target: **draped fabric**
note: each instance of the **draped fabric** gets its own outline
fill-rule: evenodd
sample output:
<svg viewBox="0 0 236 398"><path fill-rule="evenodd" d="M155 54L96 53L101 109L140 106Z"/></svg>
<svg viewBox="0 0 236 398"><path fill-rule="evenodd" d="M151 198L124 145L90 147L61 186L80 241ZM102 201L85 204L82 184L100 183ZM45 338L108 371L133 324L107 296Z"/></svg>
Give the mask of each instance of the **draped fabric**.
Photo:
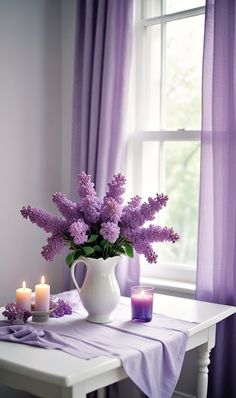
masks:
<svg viewBox="0 0 236 398"><path fill-rule="evenodd" d="M107 183L114 173L120 172L121 168L127 135L124 128L124 122L126 115L131 57L133 21L133 0L77 0L76 29L75 52L73 123L72 146L72 170L71 175L72 199L77 200L76 183L78 173L84 171L92 176L98 195L103 196L106 191ZM130 261L124 257L117 268L117 276L122 294L129 295L131 286L138 283L139 273L139 267L136 261ZM79 270L79 279L83 280L83 271Z"/></svg>
<svg viewBox="0 0 236 398"><path fill-rule="evenodd" d="M199 243L197 277L197 299L232 305L236 305L236 181L235 177L236 169L236 55L235 46L236 8L234 0L208 0L206 4L205 38L203 64L203 110L201 164ZM211 357L209 387L209 397L219 398L226 397L236 397L235 369L236 365L236 317L234 316L223 322L218 326L216 345Z"/></svg>
<svg viewBox="0 0 236 398"><path fill-rule="evenodd" d="M74 83L73 135L72 142L72 187L74 187L78 172L84 171L91 175L99 195L103 195L106 190L106 185L114 173L120 171L122 157L125 141L123 125L127 102L127 93L131 56L133 4L133 0L77 0L77 7Z"/></svg>

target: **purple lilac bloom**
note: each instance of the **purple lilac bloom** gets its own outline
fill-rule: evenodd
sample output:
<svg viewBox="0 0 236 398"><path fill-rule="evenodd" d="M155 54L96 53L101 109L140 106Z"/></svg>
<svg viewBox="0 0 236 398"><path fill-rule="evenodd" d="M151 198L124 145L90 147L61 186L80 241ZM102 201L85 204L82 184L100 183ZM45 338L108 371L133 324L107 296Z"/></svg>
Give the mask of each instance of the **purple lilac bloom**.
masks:
<svg viewBox="0 0 236 398"><path fill-rule="evenodd" d="M156 263L157 261L158 256L154 251L150 244L146 242L142 241L139 242L134 244L134 247L137 253L139 254L143 254L149 263Z"/></svg>
<svg viewBox="0 0 236 398"><path fill-rule="evenodd" d="M5 309L2 313L3 316L6 317L9 321L13 322L17 320L24 322L22 323L27 323L28 318L31 316L31 312L27 310L17 309L15 303L11 302L12 303L8 303L5 307Z"/></svg>
<svg viewBox="0 0 236 398"><path fill-rule="evenodd" d="M128 206L129 210L134 210L138 208L140 208L141 204L141 200L142 200L140 196L137 195L132 198L131 199L128 203Z"/></svg>
<svg viewBox="0 0 236 398"><path fill-rule="evenodd" d="M108 222L110 221L101 224L100 234L104 237L103 238L107 240L111 243L113 243L118 239L120 231L120 229L118 225L112 222Z"/></svg>
<svg viewBox="0 0 236 398"><path fill-rule="evenodd" d="M42 250L43 249L41 253L44 258L48 261L52 261L56 255L60 253L65 244L65 241L63 237L61 236L53 235L47 239L48 244L44 246L43 246Z"/></svg>
<svg viewBox="0 0 236 398"><path fill-rule="evenodd" d="M140 254L144 254L144 255L149 263L157 262L157 255L151 247L151 243L156 242L171 241L169 242L175 243L179 239L179 235L171 228L163 227L159 226L149 225L148 229L139 227L135 229L130 228L126 228L123 233L126 238L133 244L136 251Z"/></svg>
<svg viewBox="0 0 236 398"><path fill-rule="evenodd" d="M136 228L142 226L146 221L150 221L154 219L155 213L159 212L166 203L169 197L162 194L158 195L158 193L155 198L148 197L148 203L144 203L138 208L134 208L134 203L132 202L123 208L121 219L122 224L124 228L128 227L129 228Z"/></svg>
<svg viewBox="0 0 236 398"><path fill-rule="evenodd" d="M77 203L73 202L68 199L67 199L65 195L59 192L57 192L53 194L53 201L56 205L61 214L69 221L71 222L76 221L79 217L79 212Z"/></svg>
<svg viewBox="0 0 236 398"><path fill-rule="evenodd" d="M130 236L135 242L138 241L146 241L150 243L156 242L160 242L169 241L173 243L174 243L179 239L179 235L178 234L174 232L173 228L161 227L162 226L149 225L149 227L145 228L138 228L132 232L131 232Z"/></svg>
<svg viewBox="0 0 236 398"><path fill-rule="evenodd" d="M63 219L46 212L44 210L36 208L34 208L30 207L32 206L22 207L21 212L22 216L26 219L29 218L31 222L36 224L38 227L43 228L46 232L50 232L54 234L61 234L65 233L68 226L68 223L64 220Z"/></svg>
<svg viewBox="0 0 236 398"><path fill-rule="evenodd" d="M71 315L72 313L72 308L70 304L62 299L60 299L56 302L50 299L50 309L54 309L53 310L50 315L50 317L54 318L58 318L63 316L66 315Z"/></svg>
<svg viewBox="0 0 236 398"><path fill-rule="evenodd" d="M104 199L108 198L112 198L116 200L119 204L122 204L123 202L122 194L123 195L125 191L125 187L126 179L123 175L119 173L119 174L113 176L112 180L108 184L108 191L107 191Z"/></svg>
<svg viewBox="0 0 236 398"><path fill-rule="evenodd" d="M96 192L94 188L94 183L91 182L91 176L86 174L87 173L83 172L79 174L78 179L78 193L81 199L87 196L97 196Z"/></svg>
<svg viewBox="0 0 236 398"><path fill-rule="evenodd" d="M87 224L81 219L77 220L79 221L73 223L70 227L69 230L72 236L75 243L79 245L85 243L88 239L88 237L86 233L87 232L89 228Z"/></svg>
<svg viewBox="0 0 236 398"><path fill-rule="evenodd" d="M78 182L79 186L78 188L78 192L81 199L81 201L78 207L86 223L90 225L91 224L95 224L99 219L101 207L101 202L99 198L97 196L96 192L94 188L94 184L91 181L91 176L89 175L85 175L87 174L83 172L79 175Z"/></svg>
<svg viewBox="0 0 236 398"><path fill-rule="evenodd" d="M101 211L100 215L101 221L105 222L108 221L108 220L117 224L120 220L120 217L122 212L122 208L120 204L113 198L111 197L107 197L109 198L105 198L104 201Z"/></svg>

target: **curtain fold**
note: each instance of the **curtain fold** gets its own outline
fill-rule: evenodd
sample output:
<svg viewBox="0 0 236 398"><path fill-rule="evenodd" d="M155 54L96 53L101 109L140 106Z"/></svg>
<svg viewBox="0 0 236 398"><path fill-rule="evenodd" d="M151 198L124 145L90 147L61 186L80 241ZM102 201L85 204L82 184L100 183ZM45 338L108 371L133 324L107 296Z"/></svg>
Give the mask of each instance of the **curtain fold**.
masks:
<svg viewBox="0 0 236 398"><path fill-rule="evenodd" d="M72 195L73 200L77 201L76 182L79 171L84 171L92 176L97 192L100 197L105 194L108 182L114 173L120 172L123 167L124 153L128 134L125 130L125 122L128 99L129 75L131 63L131 57L133 22L133 0L77 0L74 79L73 120L72 145L71 179ZM138 283L139 277L139 265L124 258L117 267L117 278L123 295L129 295L130 287ZM81 266L78 272L78 278L82 280L85 272Z"/></svg>
<svg viewBox="0 0 236 398"><path fill-rule="evenodd" d="M201 156L199 237L197 277L197 299L231 305L236 305L236 181L235 177L236 167L236 68L236 53L235 49L236 41L236 8L234 0L206 0L206 11L203 68L203 114ZM209 378L209 397L219 398L226 397L236 397L236 387L234 370L236 366L236 317L234 316L218 325L216 346L212 353Z"/></svg>
<svg viewBox="0 0 236 398"><path fill-rule="evenodd" d="M75 55L74 88L73 132L72 143L72 188L75 187L76 177L81 170L91 175L100 196L106 192L106 184L113 174L120 169L125 142L123 123L127 104L128 84L131 55L133 10L133 0L77 0L76 34ZM72 194L76 195L74 188Z"/></svg>

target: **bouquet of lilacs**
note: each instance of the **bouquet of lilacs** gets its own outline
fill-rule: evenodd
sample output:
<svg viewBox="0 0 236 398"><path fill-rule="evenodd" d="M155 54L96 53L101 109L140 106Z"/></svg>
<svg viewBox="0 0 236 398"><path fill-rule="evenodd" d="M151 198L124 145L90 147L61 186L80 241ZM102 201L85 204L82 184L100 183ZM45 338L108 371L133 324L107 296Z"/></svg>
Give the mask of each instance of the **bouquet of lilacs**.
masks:
<svg viewBox="0 0 236 398"><path fill-rule="evenodd" d="M63 217L55 216L40 209L29 206L22 208L21 212L22 216L46 231L47 233L51 233L41 253L46 260L52 261L59 252L67 245L70 251L66 259L67 265L71 266L74 260L82 256L96 258L107 258L123 254L134 257L133 248L138 254L143 254L149 263L157 263L157 254L151 245L155 242L169 241L175 243L180 237L173 229L152 224L146 227L146 222L154 220L155 214L161 210L166 205L168 197L162 194L158 194L153 198L149 197L147 202L142 203L139 196L133 197L127 204L123 206L123 195L125 191L125 178L122 174L114 175L108 185L108 189L103 199L98 197L90 176L83 172L78 176L78 194L80 199L78 203L72 202L63 194L59 192L53 194L53 201Z"/></svg>

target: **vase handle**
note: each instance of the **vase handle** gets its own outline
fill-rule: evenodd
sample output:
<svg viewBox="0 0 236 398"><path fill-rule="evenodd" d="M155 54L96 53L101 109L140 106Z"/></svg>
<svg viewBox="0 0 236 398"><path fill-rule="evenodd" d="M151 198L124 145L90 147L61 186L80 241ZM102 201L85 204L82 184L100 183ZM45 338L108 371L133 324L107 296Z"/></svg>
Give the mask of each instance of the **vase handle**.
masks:
<svg viewBox="0 0 236 398"><path fill-rule="evenodd" d="M74 284L76 288L80 295L81 290L77 283L75 276L75 268L78 263L83 263L87 267L86 261L80 257L81 258L76 259L73 263L71 267L71 276Z"/></svg>

